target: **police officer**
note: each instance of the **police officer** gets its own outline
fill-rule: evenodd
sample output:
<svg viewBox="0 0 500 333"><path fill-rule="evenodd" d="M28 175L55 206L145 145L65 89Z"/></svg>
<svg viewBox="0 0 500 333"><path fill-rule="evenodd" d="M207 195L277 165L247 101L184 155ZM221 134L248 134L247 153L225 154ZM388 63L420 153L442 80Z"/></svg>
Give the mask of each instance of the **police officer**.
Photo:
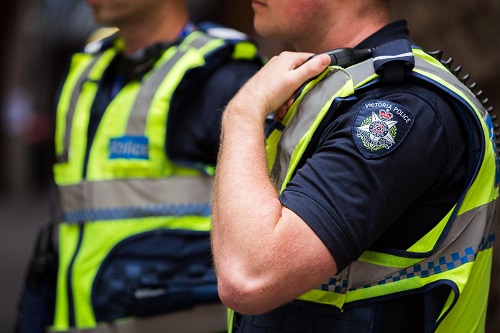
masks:
<svg viewBox="0 0 500 333"><path fill-rule="evenodd" d="M405 20L390 21L388 2L383 0L323 1L252 1L255 27L258 33L290 43L298 52L285 52L275 57L238 92L224 111L221 147L214 190L212 244L221 300L235 312L230 331L246 332L484 332L498 193L496 173L497 157L492 123L487 111L470 90L435 58L413 44ZM276 123L263 134L267 117L274 114Z"/></svg>
<svg viewBox="0 0 500 333"><path fill-rule="evenodd" d="M56 162L54 166L54 176L58 189L61 219L58 229L58 244L59 254L54 318L49 330L57 332L167 332L214 332L224 330L226 325L226 308L220 303L210 256L209 229L211 188L220 135L220 119L223 108L243 83L261 67L262 61L255 45L242 33L209 23L196 25L190 21L186 0L90 0L89 5L98 24L119 28L117 33L88 44L83 52L74 55L58 101L55 140Z"/></svg>

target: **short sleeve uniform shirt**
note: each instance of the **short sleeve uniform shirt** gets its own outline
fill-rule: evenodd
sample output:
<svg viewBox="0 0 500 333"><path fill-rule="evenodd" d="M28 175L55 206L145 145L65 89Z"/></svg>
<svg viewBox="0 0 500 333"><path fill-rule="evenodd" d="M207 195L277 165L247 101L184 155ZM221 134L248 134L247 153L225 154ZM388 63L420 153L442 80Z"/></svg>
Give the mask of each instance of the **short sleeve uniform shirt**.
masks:
<svg viewBox="0 0 500 333"><path fill-rule="evenodd" d="M304 220L325 244L336 261L339 271L346 267L368 249L388 250L395 249L407 249L441 220L457 201L463 185L466 171L466 144L460 123L445 98L433 89L418 83L406 83L399 84L386 84L356 94L356 99L330 111L335 112L322 132L314 135L311 149L280 196L282 204L292 210ZM374 47L394 39L409 38L406 21L396 21L383 28L360 44L359 48ZM387 131L398 131L398 141L393 143Z"/></svg>

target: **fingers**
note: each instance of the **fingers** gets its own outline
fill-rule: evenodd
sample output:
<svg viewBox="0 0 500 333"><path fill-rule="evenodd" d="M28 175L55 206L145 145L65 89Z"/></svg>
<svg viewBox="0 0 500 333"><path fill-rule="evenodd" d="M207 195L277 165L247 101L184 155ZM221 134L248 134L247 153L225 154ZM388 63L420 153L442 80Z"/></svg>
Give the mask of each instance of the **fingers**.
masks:
<svg viewBox="0 0 500 333"><path fill-rule="evenodd" d="M288 59L283 60L288 66L288 72L293 75L290 79L290 86L287 90L287 94L292 93L291 97L275 111L275 120L280 121L284 118L288 110L294 101L296 92L306 81L322 73L327 68L330 63L330 56L323 54L318 55L311 59L311 54L299 53L284 52L278 57L286 58ZM277 56L273 61L280 61Z"/></svg>
<svg viewBox="0 0 500 333"><path fill-rule="evenodd" d="M295 96L291 98L275 112L274 119L275 121L280 122L283 120L294 101L295 100Z"/></svg>
<svg viewBox="0 0 500 333"><path fill-rule="evenodd" d="M269 64L268 71L269 76L268 79L274 79L277 90L282 92L280 105L290 98L301 85L311 78L318 75L324 71L330 63L330 56L323 54L311 58L312 54L308 53L288 52L283 52L278 56L274 57Z"/></svg>
<svg viewBox="0 0 500 333"><path fill-rule="evenodd" d="M305 62L296 69L297 73L301 76L301 78L304 82L309 79L322 73L327 67L330 63L330 57L325 54L320 54Z"/></svg>
<svg viewBox="0 0 500 333"><path fill-rule="evenodd" d="M253 78L249 80L236 96L233 100L233 104L238 104L240 108L250 108L249 112L254 112L258 119L264 119L268 115L279 110L278 117L284 116L288 107L281 109L283 105L289 105L288 101L292 101L295 93L306 81L320 74L327 68L330 63L330 56L323 54L311 58L312 54L308 53L290 52L282 52L281 54L272 58Z"/></svg>

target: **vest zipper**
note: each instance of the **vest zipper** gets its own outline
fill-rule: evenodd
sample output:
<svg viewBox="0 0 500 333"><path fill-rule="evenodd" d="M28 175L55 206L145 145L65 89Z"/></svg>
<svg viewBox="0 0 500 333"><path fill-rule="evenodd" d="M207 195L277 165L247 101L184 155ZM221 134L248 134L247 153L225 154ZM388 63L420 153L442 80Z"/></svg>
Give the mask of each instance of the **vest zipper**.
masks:
<svg viewBox="0 0 500 333"><path fill-rule="evenodd" d="M81 247L84 231L84 225L79 223L79 233L77 245L74 252L73 256L68 267L67 276L67 281L66 285L68 302L68 313L69 327L76 327L76 320L74 299L72 283L73 271L73 266L79 251Z"/></svg>

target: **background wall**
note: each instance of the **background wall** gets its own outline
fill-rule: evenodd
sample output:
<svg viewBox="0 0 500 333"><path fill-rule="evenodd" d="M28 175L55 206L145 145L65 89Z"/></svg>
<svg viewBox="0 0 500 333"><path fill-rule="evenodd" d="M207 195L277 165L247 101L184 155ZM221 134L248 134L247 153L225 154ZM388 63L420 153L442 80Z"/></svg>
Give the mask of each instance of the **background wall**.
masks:
<svg viewBox="0 0 500 333"><path fill-rule="evenodd" d="M0 2L0 17L3 27L0 34L0 153L2 157L0 165L0 263L1 267L0 332L11 332L18 298L26 265L32 249L34 237L38 226L49 217L49 199L47 187L51 174L53 94L70 54L80 48L86 38L96 27L83 0L20 0ZM444 50L444 58L454 57L453 68L459 65L463 68L461 75L469 74L489 99L489 104L500 110L499 78L500 70L498 63L500 48L500 4L499 0L465 1L443 0L438 2L429 0L410 1L402 0L392 0L392 10L394 18L408 18L414 40L426 50ZM252 12L248 1L226 0L189 0L194 15L197 20L208 19L220 22L248 33L259 43L265 55L269 57L289 47L272 40L265 40L256 35L252 28ZM500 289L495 282L500 274L500 246L497 246L490 299L487 332L495 332L500 323Z"/></svg>

